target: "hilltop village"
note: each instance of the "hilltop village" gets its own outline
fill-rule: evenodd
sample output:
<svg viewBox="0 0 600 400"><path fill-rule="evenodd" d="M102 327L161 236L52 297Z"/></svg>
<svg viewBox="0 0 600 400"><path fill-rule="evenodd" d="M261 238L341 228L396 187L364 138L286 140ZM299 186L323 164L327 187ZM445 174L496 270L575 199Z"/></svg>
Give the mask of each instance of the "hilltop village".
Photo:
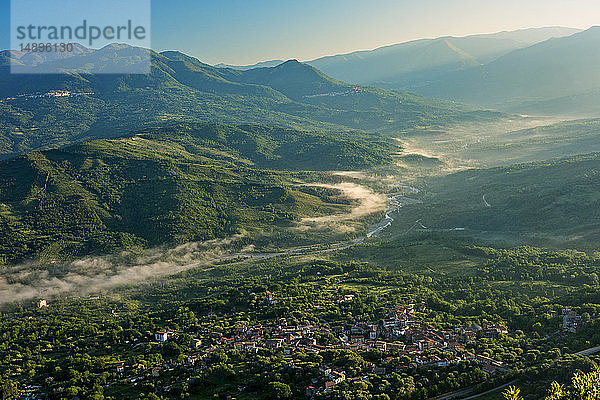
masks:
<svg viewBox="0 0 600 400"><path fill-rule="evenodd" d="M369 362L369 367L374 374L380 375L420 368L445 367L462 362L475 361L488 373L506 372L510 369L501 362L482 355L477 355L465 349L465 344L480 338L496 338L509 333L506 327L500 324L496 325L458 327L452 330L440 331L423 322L420 316L427 310L424 303L419 305L397 306L392 309L385 319L377 322L361 322L351 326L307 325L289 325L284 318L273 325L257 324L238 328L228 333L215 332L205 329L192 339L192 345L198 350L186 358L186 366L201 370L206 367L212 353L229 349L256 353L262 350L276 351L290 358L296 352L311 353L340 350L389 352L395 355L384 358L385 364L400 359L392 368ZM346 376L345 371L323 364L318 367L323 376L321 385L307 387L307 394L325 393L344 380L368 379L367 376ZM178 339L179 333L167 330L155 332L154 342L159 344ZM335 339L326 344L319 344L315 334L326 334ZM352 294L338 300L339 302L352 301ZM156 366L152 373L157 373L161 368ZM270 302L275 301L269 293L268 298Z"/></svg>

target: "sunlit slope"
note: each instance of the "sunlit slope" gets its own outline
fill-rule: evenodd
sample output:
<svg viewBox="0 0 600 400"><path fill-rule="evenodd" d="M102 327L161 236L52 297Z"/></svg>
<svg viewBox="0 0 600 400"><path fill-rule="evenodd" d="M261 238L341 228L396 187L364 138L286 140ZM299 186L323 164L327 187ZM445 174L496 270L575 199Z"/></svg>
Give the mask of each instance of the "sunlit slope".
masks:
<svg viewBox="0 0 600 400"><path fill-rule="evenodd" d="M346 201L337 202L334 191L301 186L299 182L310 174L300 175L256 168L256 164L267 166L278 165L292 170L307 167L301 153L289 155L295 146L290 143L282 153L278 148L283 140L299 140L296 149L321 147L337 154L345 154L338 145L352 152L363 152L365 159L353 158L353 167L386 160L375 147L373 152L354 142L336 142L329 138L305 135L289 130L282 130L271 138L256 126L236 127L221 125L197 125L193 127L179 126L169 131L165 128L116 139L95 140L63 149L29 153L0 163L0 257L1 262L13 262L38 255L46 260L63 257L111 252L122 248L141 247L199 241L236 234L242 230L270 230L289 227L304 217L342 212L347 208ZM320 164L313 159L315 167L339 166L335 159L324 157Z"/></svg>
<svg viewBox="0 0 600 400"><path fill-rule="evenodd" d="M581 246L597 248L600 229L600 155L594 154L527 164L521 164L484 170L469 170L429 180L423 184L420 204L411 204L402 208L398 219L393 226L397 234L407 230L418 220L427 229L422 229L421 225L416 226L417 230L431 231L462 230L470 234L485 234L489 237L500 236L513 241L525 240L560 246Z"/></svg>
<svg viewBox="0 0 600 400"><path fill-rule="evenodd" d="M3 52L4 60L0 59L0 145L0 158L48 146L56 147L94 138L114 137L139 129L170 121L183 122L260 123L285 127L324 131L360 130L367 132L395 133L410 128L444 126L472 120L495 120L503 115L445 101L429 99L408 93L352 85L334 80L310 66L292 60L275 67L241 71L213 67L179 52L166 52L159 54L149 50L113 45L96 51L74 56L64 62L80 67L80 73L64 75L17 75L9 73L8 52ZM111 62L130 63L145 57L151 60L151 75L94 74L112 66ZM67 96L46 95L57 91L69 91Z"/></svg>

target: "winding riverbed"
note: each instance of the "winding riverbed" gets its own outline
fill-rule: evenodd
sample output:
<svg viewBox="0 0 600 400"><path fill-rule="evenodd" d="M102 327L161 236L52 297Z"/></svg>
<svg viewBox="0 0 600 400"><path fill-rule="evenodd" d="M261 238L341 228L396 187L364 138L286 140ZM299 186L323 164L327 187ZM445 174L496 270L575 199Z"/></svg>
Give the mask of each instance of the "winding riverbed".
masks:
<svg viewBox="0 0 600 400"><path fill-rule="evenodd" d="M394 215L398 213L403 206L411 204L421 203L422 201L405 196L408 194L415 194L419 192L418 189L410 186L398 185L404 189L400 192L393 193L388 195L388 206L385 212L385 215L383 219L377 223L369 227L366 237L370 238L378 235L384 230L391 226L394 221Z"/></svg>

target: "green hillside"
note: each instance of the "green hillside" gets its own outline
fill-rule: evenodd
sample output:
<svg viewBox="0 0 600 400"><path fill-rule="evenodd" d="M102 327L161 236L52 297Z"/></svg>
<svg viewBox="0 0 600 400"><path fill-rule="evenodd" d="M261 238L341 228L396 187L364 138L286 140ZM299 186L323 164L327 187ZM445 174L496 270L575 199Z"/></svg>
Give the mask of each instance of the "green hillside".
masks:
<svg viewBox="0 0 600 400"><path fill-rule="evenodd" d="M291 61L276 67L242 71L212 67L179 52L156 53L148 50L117 46L108 46L100 50L82 54L63 60L50 60L43 63L47 67L79 67L80 73L56 75L10 75L7 59L12 53L4 52L4 65L0 65L0 146L0 158L45 147L55 147L96 138L113 137L169 121L188 122L256 123L322 131L342 131L355 130L392 133L415 127L438 127L465 121L498 119L501 115L438 100L433 100L410 94L367 87L357 87L333 80L307 65ZM146 75L93 74L113 68L113 64L138 62L145 57L150 57L153 73ZM58 97L47 94L58 90L69 91L71 95Z"/></svg>
<svg viewBox="0 0 600 400"><path fill-rule="evenodd" d="M483 235L488 238L505 238L510 243L521 242L575 248L597 248L600 219L600 200L598 182L598 175L600 171L600 154L594 154L527 164L521 164L484 170L469 170L430 180L425 183L420 199L424 202L405 206L394 225L395 232L405 232L418 220L426 227L425 231L440 231L460 229L470 234Z"/></svg>
<svg viewBox="0 0 600 400"><path fill-rule="evenodd" d="M351 167L355 168L385 161L385 144L347 140L277 128L253 126L199 125L179 125L171 127L151 129L134 136L92 141L63 149L29 153L0 163L0 234L3 238L0 248L0 263L10 263L36 256L43 260L108 252L123 248L142 247L200 241L234 234L242 230L265 229L269 231L290 225L301 217L342 212L348 206L334 201L334 194L297 185L302 175L258 169L254 165L287 169L317 168ZM311 157L303 157L306 151L312 152Z"/></svg>
<svg viewBox="0 0 600 400"><path fill-rule="evenodd" d="M239 163L241 161L263 168L279 170L345 170L362 169L392 162L391 154L397 150L397 144L387 138L353 132L311 132L271 126L247 124L243 125L232 125L205 123L182 123L147 129L139 132L138 136L170 143L180 146L195 154Z"/></svg>

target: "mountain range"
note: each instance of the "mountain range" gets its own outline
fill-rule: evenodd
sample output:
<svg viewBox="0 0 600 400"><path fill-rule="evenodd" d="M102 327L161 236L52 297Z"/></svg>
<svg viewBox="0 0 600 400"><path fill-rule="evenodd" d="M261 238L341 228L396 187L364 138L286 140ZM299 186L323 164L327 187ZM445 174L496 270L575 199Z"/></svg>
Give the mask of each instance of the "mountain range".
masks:
<svg viewBox="0 0 600 400"><path fill-rule="evenodd" d="M569 117L600 117L600 110L597 106L600 102L600 59L596 50L600 41L600 27L592 27L584 31L570 28L548 27L463 37L443 37L435 39L425 39L383 47L373 50L325 57L306 62L331 77L345 81L360 84L369 84L388 89L409 91L428 97L439 98L512 113L535 115L559 115Z"/></svg>
<svg viewBox="0 0 600 400"><path fill-rule="evenodd" d="M446 100L439 100L396 90L347 83L330 77L311 65L291 60L279 64L243 70L213 67L179 51L161 52L115 44L96 50L80 48L68 58L5 51L0 54L0 157L7 159L0 164L0 226L11 241L0 250L7 263L42 254L63 256L110 251L119 247L144 246L214 238L270 222L290 223L313 205L323 210L330 206L318 193L300 190L292 184L294 173L272 171L325 170L357 170L389 163L398 147L389 136L405 133L430 132L463 123L498 121L508 115ZM600 33L599 27L509 51L508 42L542 41L544 35L569 34L561 29L537 30L467 38L456 43L449 39L429 41L428 49L439 49L440 43L467 48L480 60L443 75L445 79L414 87L422 93L474 103L520 105L525 99L534 108L536 99L550 100L559 94L576 102L581 91L592 98L598 93L589 82L600 82L597 66L600 60L592 51ZM22 75L10 73L10 62L33 68L75 70L68 74ZM105 74L116 67L145 61L151 62L151 74ZM239 190L251 190L259 199L254 203L236 197ZM460 188L460 173L451 189ZM167 192L155 193L156 186L165 187ZM484 42L499 44L489 48ZM219 198L218 204L206 199Z"/></svg>
<svg viewBox="0 0 600 400"><path fill-rule="evenodd" d="M4 157L43 147L63 145L94 138L113 137L136 130L175 121L187 122L257 123L309 130L338 132L354 130L375 133L396 132L417 127L438 127L463 121L495 119L503 115L445 101L428 99L414 94L346 83L330 78L313 67L291 60L277 66L241 71L214 67L179 52L167 51L160 54L150 50L120 45L109 45L99 50L83 51L68 58L28 60L34 70L41 66L47 71L67 68L74 72L67 74L10 74L10 64L26 57L6 50L0 54L0 80L4 83L0 88L0 156ZM151 74L104 74L119 67L147 61L151 63Z"/></svg>
<svg viewBox="0 0 600 400"><path fill-rule="evenodd" d="M391 89L401 89L414 86L437 78L446 73L486 64L512 51L530 46L554 37L569 36L579 31L575 29L558 27L547 27L461 37L442 37L434 39L424 39L382 47L374 50L356 52L320 58L306 63L337 79L355 83L372 84Z"/></svg>
<svg viewBox="0 0 600 400"><path fill-rule="evenodd" d="M289 225L303 217L338 212L348 205L336 203L330 193L299 185L311 174L294 175L296 170L355 170L388 164L399 147L387 134L423 128L435 128L458 123L503 118L502 114L441 100L429 99L409 93L345 83L329 77L313 67L291 59L274 67L262 67L244 71L214 67L177 51L161 52L115 44L94 51L80 47L68 57L3 51L0 56L0 157L6 159L0 162L0 234L7 239L0 247L0 263L12 263L33 257L48 260L111 252L117 249L172 244L222 237L243 230L270 230ZM151 74L113 74L115 68L150 62ZM50 74L13 74L9 68L15 63L35 71L56 71Z"/></svg>
<svg viewBox="0 0 600 400"><path fill-rule="evenodd" d="M600 40L600 27L593 27L587 30L565 37L551 39L526 48L514 51L482 66L446 74L436 81L422 84L412 89L422 94L487 106L513 110L580 115L590 115L589 106L596 105L594 114L598 114L598 90L600 86L600 54L597 50ZM588 105L583 111L578 108L584 103Z"/></svg>
<svg viewBox="0 0 600 400"><path fill-rule="evenodd" d="M244 67L212 66L178 51L160 52L115 43L98 50L77 46L72 54L0 51L0 335L0 395L1 399L138 400L213 399L401 399L483 398L490 400L597 400L600 392L600 158L600 117L572 120L562 116L600 113L600 29L544 28L469 37L429 39L304 63L294 60L266 62ZM254 25L257 8L239 9L224 15L238 26L240 9ZM214 16L215 9L185 4L185 11ZM148 68L149 74L114 73ZM181 25L188 36L203 33ZM520 113L549 115L532 118Z"/></svg>

